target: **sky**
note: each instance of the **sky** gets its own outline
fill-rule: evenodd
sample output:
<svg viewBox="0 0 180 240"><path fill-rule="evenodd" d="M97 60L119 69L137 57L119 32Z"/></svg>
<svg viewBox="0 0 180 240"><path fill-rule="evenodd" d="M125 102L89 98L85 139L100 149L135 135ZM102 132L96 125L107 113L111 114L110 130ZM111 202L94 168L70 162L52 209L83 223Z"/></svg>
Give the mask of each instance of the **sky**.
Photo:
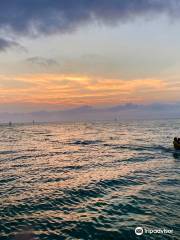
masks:
<svg viewBox="0 0 180 240"><path fill-rule="evenodd" d="M180 103L180 0L76 0L33 0L29 1L21 0L0 0L0 112L27 112L45 110L61 110L79 107L86 105L101 108L129 103L141 104L162 103Z"/></svg>

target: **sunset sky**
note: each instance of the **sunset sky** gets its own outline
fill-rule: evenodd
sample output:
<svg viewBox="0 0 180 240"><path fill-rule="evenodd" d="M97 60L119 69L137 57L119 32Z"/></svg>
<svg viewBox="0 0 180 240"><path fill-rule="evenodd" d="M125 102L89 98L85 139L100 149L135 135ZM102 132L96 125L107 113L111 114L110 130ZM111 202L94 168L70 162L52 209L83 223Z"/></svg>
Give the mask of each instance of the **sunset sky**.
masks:
<svg viewBox="0 0 180 240"><path fill-rule="evenodd" d="M167 103L173 103L180 102L180 0L174 0L52 0L33 0L29 1L21 0L0 0L0 112L23 112L45 110L58 110L77 107L85 105L100 107L129 103L147 104L156 102Z"/></svg>

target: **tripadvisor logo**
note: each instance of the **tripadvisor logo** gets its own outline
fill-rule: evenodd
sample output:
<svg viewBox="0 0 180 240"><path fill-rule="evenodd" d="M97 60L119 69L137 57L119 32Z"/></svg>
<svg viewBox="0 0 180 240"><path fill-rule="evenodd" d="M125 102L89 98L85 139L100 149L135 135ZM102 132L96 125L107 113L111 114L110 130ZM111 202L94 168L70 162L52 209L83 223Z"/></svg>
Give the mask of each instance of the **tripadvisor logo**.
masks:
<svg viewBox="0 0 180 240"><path fill-rule="evenodd" d="M136 227L135 230L135 234L138 235L142 235L143 233L143 228L141 227Z"/></svg>
<svg viewBox="0 0 180 240"><path fill-rule="evenodd" d="M135 229L135 233L136 235L149 234L173 234L173 230L171 229L164 229L166 228L160 229L148 229L144 228L144 229L141 227L136 227Z"/></svg>

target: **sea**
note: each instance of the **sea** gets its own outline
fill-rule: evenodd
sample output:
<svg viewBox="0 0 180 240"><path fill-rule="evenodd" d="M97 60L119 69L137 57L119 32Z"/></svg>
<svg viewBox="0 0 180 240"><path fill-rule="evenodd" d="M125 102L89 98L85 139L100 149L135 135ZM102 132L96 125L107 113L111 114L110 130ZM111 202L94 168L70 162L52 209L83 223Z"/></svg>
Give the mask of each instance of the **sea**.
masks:
<svg viewBox="0 0 180 240"><path fill-rule="evenodd" d="M180 174L180 151L173 149L173 138L180 135L180 120L175 119L169 120L110 121L45 123L0 125L0 240L91 240L128 240L141 239L176 240L180 239Z"/></svg>

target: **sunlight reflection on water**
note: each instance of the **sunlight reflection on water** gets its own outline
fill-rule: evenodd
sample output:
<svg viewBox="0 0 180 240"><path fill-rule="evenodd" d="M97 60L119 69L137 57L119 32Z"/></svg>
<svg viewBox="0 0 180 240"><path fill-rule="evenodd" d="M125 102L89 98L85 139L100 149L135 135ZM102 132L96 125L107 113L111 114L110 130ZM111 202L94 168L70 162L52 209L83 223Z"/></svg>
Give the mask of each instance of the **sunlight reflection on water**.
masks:
<svg viewBox="0 0 180 240"><path fill-rule="evenodd" d="M132 121L128 123L112 122L44 124L30 125L12 125L12 127L0 126L0 163L1 171L0 180L1 190L0 227L2 239L12 239L15 234L20 233L15 239L25 239L26 228L32 232L27 233L26 239L130 239L136 239L134 229L137 225L149 227L166 227L174 230L173 239L178 239L178 214L179 204L178 185L179 162L178 153L173 150L171 141L177 133L172 126L179 123L176 119L167 121ZM156 237L161 240L162 235Z"/></svg>

